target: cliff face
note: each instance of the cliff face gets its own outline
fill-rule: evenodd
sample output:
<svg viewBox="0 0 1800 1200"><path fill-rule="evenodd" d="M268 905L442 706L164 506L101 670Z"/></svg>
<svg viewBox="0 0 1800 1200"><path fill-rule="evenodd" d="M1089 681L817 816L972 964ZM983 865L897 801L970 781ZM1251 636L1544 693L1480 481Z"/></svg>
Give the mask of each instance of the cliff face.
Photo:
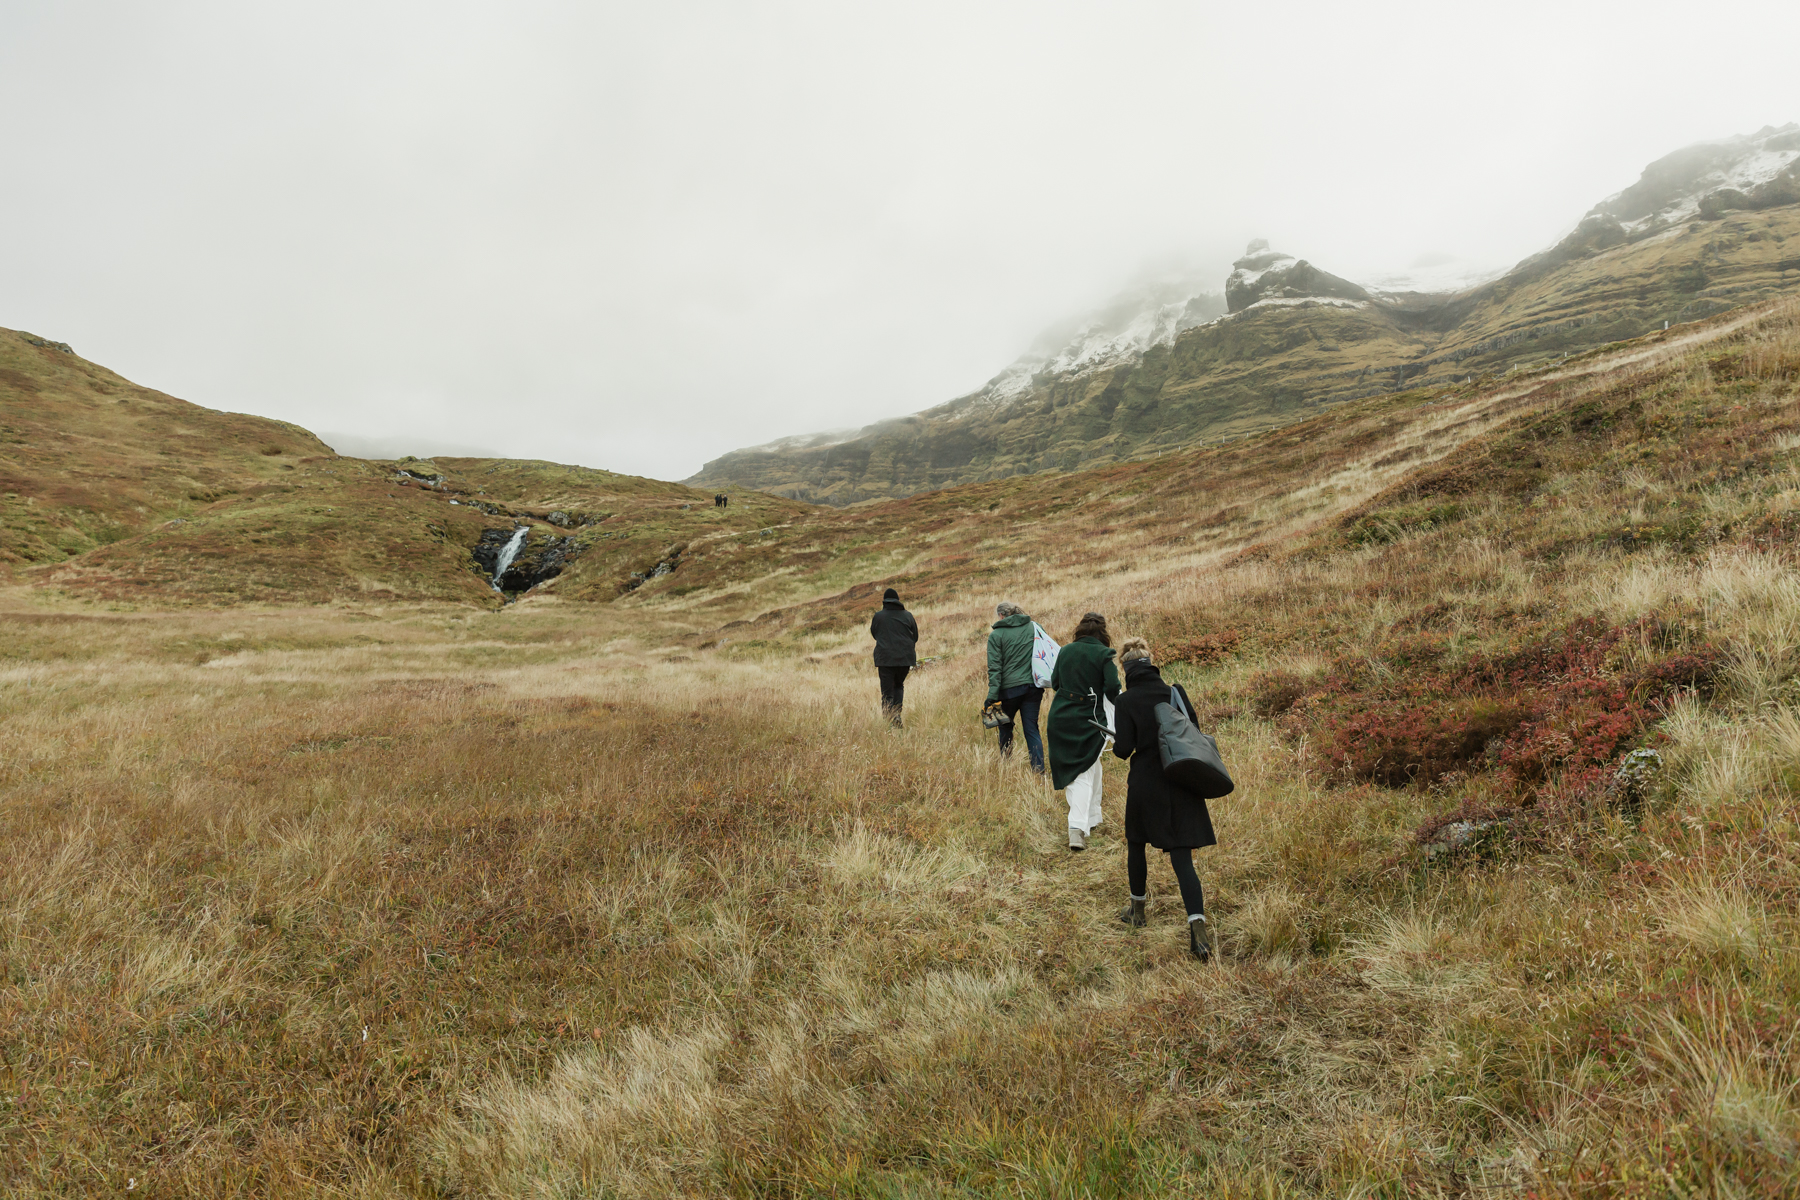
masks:
<svg viewBox="0 0 1800 1200"><path fill-rule="evenodd" d="M1044 470L1090 467L1296 420L1324 404L1486 372L1602 344L1800 287L1800 124L1682 150L1649 165L1639 182L1595 206L1570 237L1494 280L1454 293L1384 292L1365 288L1260 242L1252 243L1225 283L1223 299L1176 286L1085 325L1060 349L1026 355L979 391L914 415L865 428L736 451L708 463L690 484L757 488L804 500L841 504Z"/></svg>

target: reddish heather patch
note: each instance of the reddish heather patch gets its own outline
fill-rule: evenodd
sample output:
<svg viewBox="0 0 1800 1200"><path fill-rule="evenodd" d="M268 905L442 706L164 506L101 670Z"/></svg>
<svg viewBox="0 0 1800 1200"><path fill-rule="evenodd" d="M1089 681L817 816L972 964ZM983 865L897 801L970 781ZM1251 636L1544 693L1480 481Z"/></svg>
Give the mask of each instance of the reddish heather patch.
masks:
<svg viewBox="0 0 1800 1200"><path fill-rule="evenodd" d="M1625 642L1648 647L1667 643L1676 627L1652 616L1622 627L1586 617L1546 631L1514 647L1452 663L1445 640L1428 635L1396 640L1374 658L1345 657L1317 680L1276 672L1251 679L1246 699L1255 711L1284 718L1292 729L1316 734L1331 768L1352 779L1395 787L1434 783L1456 772L1491 772L1500 792L1529 805L1551 783L1570 795L1584 795L1605 784L1616 763L1660 716L1661 701L1675 690L1711 691L1723 660L1722 651L1710 646L1662 657L1634 673L1619 670L1616 650Z"/></svg>

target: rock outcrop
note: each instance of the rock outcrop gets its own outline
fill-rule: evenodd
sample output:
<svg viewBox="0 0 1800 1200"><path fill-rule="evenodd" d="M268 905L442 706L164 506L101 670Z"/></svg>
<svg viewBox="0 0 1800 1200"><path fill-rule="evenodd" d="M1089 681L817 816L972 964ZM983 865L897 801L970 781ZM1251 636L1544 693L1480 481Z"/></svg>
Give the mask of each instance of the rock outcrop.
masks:
<svg viewBox="0 0 1800 1200"><path fill-rule="evenodd" d="M1595 254L1619 245L1646 240L1691 222L1716 220L1735 210L1750 212L1800 203L1800 122L1777 127L1767 126L1754 134L1682 148L1648 165L1637 182L1597 204L1559 244L1521 265L1527 269L1551 266Z"/></svg>
<svg viewBox="0 0 1800 1200"><path fill-rule="evenodd" d="M1229 313L1238 313L1258 303L1273 301L1367 302L1371 297L1365 289L1349 281L1328 273L1290 255L1270 250L1267 240L1258 239L1250 243L1244 256L1233 263L1233 271L1226 281L1225 294Z"/></svg>
<svg viewBox="0 0 1800 1200"><path fill-rule="evenodd" d="M502 592L513 594L524 592L561 575L565 569L584 549L575 537L561 537L535 530L527 533L516 555L499 577L497 585ZM491 528L483 531L476 546L471 550L472 568L492 580L506 546L511 542L516 532L513 528Z"/></svg>

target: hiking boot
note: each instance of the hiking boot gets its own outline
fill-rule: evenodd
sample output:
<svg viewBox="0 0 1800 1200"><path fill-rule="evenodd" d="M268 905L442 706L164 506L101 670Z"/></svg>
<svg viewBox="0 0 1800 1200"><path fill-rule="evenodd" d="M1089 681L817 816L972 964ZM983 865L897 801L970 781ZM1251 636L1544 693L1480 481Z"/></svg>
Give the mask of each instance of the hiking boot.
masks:
<svg viewBox="0 0 1800 1200"><path fill-rule="evenodd" d="M1209 962L1211 951L1210 941L1204 918L1189 921L1190 945L1190 952L1194 958L1203 963Z"/></svg>
<svg viewBox="0 0 1800 1200"><path fill-rule="evenodd" d="M1130 899L1129 904L1119 912L1118 918L1122 923L1135 928L1143 928L1147 923L1146 910L1146 900Z"/></svg>
<svg viewBox="0 0 1800 1200"><path fill-rule="evenodd" d="M1085 833L1078 828L1071 826L1069 830L1069 848L1071 852L1078 852L1086 849Z"/></svg>

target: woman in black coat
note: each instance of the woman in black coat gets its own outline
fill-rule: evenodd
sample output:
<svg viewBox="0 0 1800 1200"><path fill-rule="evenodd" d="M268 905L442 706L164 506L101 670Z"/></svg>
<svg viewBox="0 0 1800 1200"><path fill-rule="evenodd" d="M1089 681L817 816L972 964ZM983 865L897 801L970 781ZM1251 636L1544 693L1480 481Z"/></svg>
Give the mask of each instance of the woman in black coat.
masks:
<svg viewBox="0 0 1800 1200"><path fill-rule="evenodd" d="M1168 853L1187 912L1192 955L1203 962L1210 957L1202 888L1192 862L1192 850L1217 844L1205 800L1166 781L1163 777L1155 707L1170 703L1173 691L1192 720L1193 708L1183 689L1164 683L1143 638L1131 638L1121 648L1126 687L1115 704L1113 754L1130 761L1125 818L1131 903L1120 914L1120 921L1138 928L1146 924L1147 876L1146 843Z"/></svg>

